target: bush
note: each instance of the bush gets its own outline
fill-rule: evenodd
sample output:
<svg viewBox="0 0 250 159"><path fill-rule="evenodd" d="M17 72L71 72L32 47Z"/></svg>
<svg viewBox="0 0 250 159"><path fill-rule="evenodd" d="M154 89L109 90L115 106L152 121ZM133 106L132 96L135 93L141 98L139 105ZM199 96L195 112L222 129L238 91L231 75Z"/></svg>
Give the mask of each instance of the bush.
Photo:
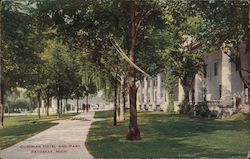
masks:
<svg viewBox="0 0 250 159"><path fill-rule="evenodd" d="M174 109L174 105L173 104L169 104L167 108L167 113L174 114L175 113Z"/></svg>
<svg viewBox="0 0 250 159"><path fill-rule="evenodd" d="M195 106L196 114L197 116L204 117L208 117L210 114L211 113L208 107L208 105L206 101L202 102L199 103L199 104Z"/></svg>
<svg viewBox="0 0 250 159"><path fill-rule="evenodd" d="M182 103L178 105L180 109L179 112L180 114L191 115L192 116L193 115L193 111L194 105L192 105L185 101L182 102Z"/></svg>
<svg viewBox="0 0 250 159"><path fill-rule="evenodd" d="M203 117L208 117L210 114L210 109L209 111L207 102L203 101L205 102L201 102L197 105L194 105L190 104L187 102L183 102L179 105L180 111L179 110L180 114L190 115L188 116L194 116L195 113L197 117L198 116ZM195 111L196 113L193 112Z"/></svg>
<svg viewBox="0 0 250 159"><path fill-rule="evenodd" d="M31 109L31 105L28 101L24 100L17 100L9 103L9 107L6 107L5 110L7 113L9 108L10 109L9 112L12 113L20 113L20 112L25 110L29 110Z"/></svg>

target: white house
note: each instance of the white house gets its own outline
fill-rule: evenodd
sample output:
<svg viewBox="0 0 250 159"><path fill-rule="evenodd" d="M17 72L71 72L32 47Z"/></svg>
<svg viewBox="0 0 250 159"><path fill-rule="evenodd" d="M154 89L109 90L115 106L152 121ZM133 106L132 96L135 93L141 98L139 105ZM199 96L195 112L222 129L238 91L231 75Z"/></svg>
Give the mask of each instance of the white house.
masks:
<svg viewBox="0 0 250 159"><path fill-rule="evenodd" d="M235 111L249 112L250 110L248 102L249 102L248 95L248 90L242 81L239 75L238 69L234 63L230 59L227 55L220 50L219 50L212 53L204 54L203 58L205 62L204 68L201 68L200 72L196 74L195 79L193 83L193 88L190 92L190 101L194 104L199 104L197 103L207 100L210 110L218 114L222 114L226 115L231 114ZM155 77L144 77L144 80L140 81L137 81L137 85L138 89L137 94L137 105L138 109L151 110L161 110L166 111L169 104L168 94L164 86L164 76L161 74L159 74ZM179 109L178 105L184 98L183 89L178 79L174 87L174 110L177 112ZM240 46L241 56L241 64L243 68L250 70L250 53L244 53L244 46ZM245 78L250 79L249 74L243 71L242 73Z"/></svg>
<svg viewBox="0 0 250 159"><path fill-rule="evenodd" d="M232 61L229 56L225 54L221 49L213 53L205 54L204 57L205 64L203 71L197 74L195 78L194 85L194 100L195 104L202 101L207 100L209 104L209 108L210 110L219 112L223 111L230 114L235 111L250 112L249 108L248 89L244 84L241 79L239 74L239 70L236 66ZM244 53L245 46L241 46L239 51L241 52L241 66L242 68L250 70L250 52ZM246 72L242 71L242 76L249 80L249 76ZM231 50L232 52L237 50Z"/></svg>

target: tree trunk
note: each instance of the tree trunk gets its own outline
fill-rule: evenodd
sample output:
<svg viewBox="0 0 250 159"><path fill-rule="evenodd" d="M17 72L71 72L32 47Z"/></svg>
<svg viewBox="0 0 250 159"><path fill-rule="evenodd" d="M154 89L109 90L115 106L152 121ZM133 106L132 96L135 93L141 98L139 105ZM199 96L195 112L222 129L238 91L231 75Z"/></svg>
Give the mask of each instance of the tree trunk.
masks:
<svg viewBox="0 0 250 159"><path fill-rule="evenodd" d="M117 73L116 76L114 80L114 115L113 113L114 117L113 115L114 120L113 118L114 124L113 122L114 126L117 126Z"/></svg>
<svg viewBox="0 0 250 159"><path fill-rule="evenodd" d="M189 74L186 74L181 80L181 84L183 88L184 95L184 99L183 101L189 104L190 104L189 96L189 92L190 92L193 86L193 83L195 79L195 75L197 74L191 74L193 75Z"/></svg>
<svg viewBox="0 0 250 159"><path fill-rule="evenodd" d="M68 111L67 107L68 103L67 104L68 98L66 98L65 101L66 113Z"/></svg>
<svg viewBox="0 0 250 159"><path fill-rule="evenodd" d="M60 102L60 112L61 116L63 112L63 106L62 108L63 104L63 99L61 97Z"/></svg>
<svg viewBox="0 0 250 159"><path fill-rule="evenodd" d="M248 88L248 102L249 108L248 113L250 113L250 88Z"/></svg>
<svg viewBox="0 0 250 159"><path fill-rule="evenodd" d="M3 127L4 117L4 94L3 81L2 68L3 68L2 66L3 62L1 57L0 62L0 87L1 87L0 90L0 121L1 127ZM2 0L0 3L0 46L1 52L0 54L3 54L2 47Z"/></svg>
<svg viewBox="0 0 250 159"><path fill-rule="evenodd" d="M86 112L88 112L89 107L88 104L89 106L88 101L88 94L86 94Z"/></svg>
<svg viewBox="0 0 250 159"><path fill-rule="evenodd" d="M77 97L77 114L79 111L79 104L78 106L79 97Z"/></svg>
<svg viewBox="0 0 250 159"><path fill-rule="evenodd" d="M49 112L50 100L50 90L51 89L47 88L46 95L46 115L49 116Z"/></svg>
<svg viewBox="0 0 250 159"><path fill-rule="evenodd" d="M3 128L4 122L4 86L3 85L2 80L1 78L1 82L0 87L1 85L0 92L0 119L1 125Z"/></svg>
<svg viewBox="0 0 250 159"><path fill-rule="evenodd" d="M60 118L60 86L58 81L57 86L57 118Z"/></svg>
<svg viewBox="0 0 250 159"><path fill-rule="evenodd" d="M125 120L125 113L124 115L125 110L124 112L126 102L125 97L125 79L123 75L121 78L121 85L120 100L120 120Z"/></svg>
<svg viewBox="0 0 250 159"><path fill-rule="evenodd" d="M190 89L188 88L186 87L188 86L182 85L184 94L184 98L183 102L189 104L190 100L189 102L189 95Z"/></svg>
<svg viewBox="0 0 250 159"><path fill-rule="evenodd" d="M130 116L128 133L126 137L127 140L140 140L141 138L140 133L137 122L137 118L136 101L136 92L135 79L136 75L135 68L130 62L129 79L129 94L130 112ZM131 29L130 27L131 33L131 47L129 52L130 56L130 59L134 64L135 60L135 56L136 38L136 26L135 13L136 9L135 4L135 0L132 0L131 3L130 17L131 19Z"/></svg>
<svg viewBox="0 0 250 159"><path fill-rule="evenodd" d="M40 115L41 101L41 89L39 89L37 93L37 108L38 110L37 111L39 119L40 119L41 116Z"/></svg>
<svg viewBox="0 0 250 159"><path fill-rule="evenodd" d="M250 53L250 0L248 2L248 32L247 47L247 51L249 51ZM250 112L250 87L248 84L247 88L248 86L248 98L249 110L249 114ZM249 78L249 82L250 84L250 80ZM249 65L250 67L250 64Z"/></svg>
<svg viewBox="0 0 250 159"><path fill-rule="evenodd" d="M248 28L247 33L246 36L247 34L246 47L246 51L250 51L250 0L248 0Z"/></svg>

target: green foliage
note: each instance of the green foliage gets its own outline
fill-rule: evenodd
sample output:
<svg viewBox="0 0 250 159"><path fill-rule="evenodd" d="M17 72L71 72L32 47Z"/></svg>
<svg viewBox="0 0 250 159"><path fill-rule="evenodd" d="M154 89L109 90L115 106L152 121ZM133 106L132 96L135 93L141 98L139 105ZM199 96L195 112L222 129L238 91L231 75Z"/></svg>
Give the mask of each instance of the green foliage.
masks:
<svg viewBox="0 0 250 159"><path fill-rule="evenodd" d="M1 80L4 84L5 90L9 90L14 87L18 86L25 85L25 81L29 80L30 65L28 64L33 64L34 60L33 52L37 51L37 45L38 41L34 35L34 29L33 20L30 14L31 10L31 6L25 2L21 3L21 2L17 0L11 1L5 1L1 2L1 28L2 32L1 37L2 42L1 43L1 55L0 53L1 59Z"/></svg>
<svg viewBox="0 0 250 159"><path fill-rule="evenodd" d="M241 40L246 41L249 45L249 27L248 29L249 21L248 17L249 15L249 1L240 1L236 0L228 1L224 0L222 1L216 1L212 3L208 1L198 2L192 2L197 9L201 11L203 19L204 19L204 23L201 34L199 35L199 39L202 40L207 49L211 46L216 49L221 46L223 42L230 41L234 41L234 46L238 46Z"/></svg>
<svg viewBox="0 0 250 159"><path fill-rule="evenodd" d="M78 52L74 52L70 51L69 47L61 42L61 41L56 39L52 40L48 40L46 43L46 47L45 47L43 52L38 56L40 56L44 71L44 75L48 77L44 82L45 86L46 87L50 87L54 93L52 94L56 97L56 84L59 84L60 88L60 95L61 97L70 98L71 94L73 93L80 94L79 90L83 89L81 85L81 79L78 74L77 76L77 71L79 71L77 57L71 55L78 55Z"/></svg>
<svg viewBox="0 0 250 159"><path fill-rule="evenodd" d="M51 89L50 96L56 95L56 84L60 82L61 97L67 98L74 96L93 94L103 88L107 98L112 96L114 78L118 73L117 79L128 74L129 65L117 52L109 41L114 38L127 55L130 47L130 17L128 13L130 6L129 1L115 1L111 0L97 1L88 0L84 1L74 0L33 0L21 2L17 0L8 1L4 0L2 14L2 48L3 54L1 54L2 80L6 89L18 86L28 88L30 96L35 97L39 89ZM135 63L146 72L153 75L163 71L167 72L167 83L170 99L170 105L172 105L173 95L171 86L174 79L179 78L186 94L190 91L194 77L203 64L202 57L204 51L210 51L221 46L225 42L238 46L241 39L249 41L248 19L249 5L246 1L216 1L212 3L208 1L190 1L184 2L183 0L151 1L137 0L136 5L136 21L137 29ZM197 43L201 45L196 48L192 48ZM141 79L142 75L138 73L137 79Z"/></svg>
<svg viewBox="0 0 250 159"><path fill-rule="evenodd" d="M170 75L180 80L183 87L185 96L185 101L187 96L187 95L191 89L195 74L197 74L203 64L202 53L203 55L202 47L197 47L194 45L199 45L198 36L201 33L204 22L203 17L199 13L199 11L194 10L190 9L193 7L187 2L187 4L180 0L175 1L166 2L167 8L164 9L163 16L166 25L165 32L168 32L164 38L169 40L166 46L165 44L165 50L161 52L161 56L165 63L165 70L169 72Z"/></svg>
<svg viewBox="0 0 250 159"><path fill-rule="evenodd" d="M210 114L210 110L208 109L208 105L206 101L198 103L198 105L191 104L188 102L183 101L180 105L179 103L179 109L180 107L179 113L182 114L188 115L191 116L195 116L193 115L201 117L205 118L203 117L208 117Z"/></svg>
<svg viewBox="0 0 250 159"><path fill-rule="evenodd" d="M194 115L194 109L193 111L194 106L195 105L193 105L188 102L184 100L185 101L183 101L178 105L180 109L179 108L179 113L182 114L192 116Z"/></svg>
<svg viewBox="0 0 250 159"><path fill-rule="evenodd" d="M196 116L204 117L208 117L210 114L210 110L208 108L208 103L206 101L198 103L198 105L195 105L195 108Z"/></svg>
<svg viewBox="0 0 250 159"><path fill-rule="evenodd" d="M226 117L225 120L232 120L230 121L235 120L246 121L250 121L250 113L242 113L236 112L234 113L230 116Z"/></svg>
<svg viewBox="0 0 250 159"><path fill-rule="evenodd" d="M32 106L33 106L33 108L36 106L32 105L29 104L31 103L25 100L18 100L10 103L9 102L10 113L16 112L20 112L26 110L30 110Z"/></svg>
<svg viewBox="0 0 250 159"><path fill-rule="evenodd" d="M174 83L176 79L174 75L167 71L165 73L165 89L167 90L168 94L168 102L169 100L168 105L169 103L168 107L167 112L171 113L174 112L174 87L173 89Z"/></svg>

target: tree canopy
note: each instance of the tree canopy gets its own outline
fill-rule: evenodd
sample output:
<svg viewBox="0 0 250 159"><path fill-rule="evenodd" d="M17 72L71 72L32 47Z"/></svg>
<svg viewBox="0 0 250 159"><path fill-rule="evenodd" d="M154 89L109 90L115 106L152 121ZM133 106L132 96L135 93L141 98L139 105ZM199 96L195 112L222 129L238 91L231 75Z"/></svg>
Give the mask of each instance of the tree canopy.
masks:
<svg viewBox="0 0 250 159"><path fill-rule="evenodd" d="M130 121L127 140L137 140L141 139L140 133L137 122L136 101L136 87L135 82L142 79L145 74L153 76L162 71L179 79L184 89L185 96L184 101L189 103L189 95L195 75L200 71L203 65L203 55L217 49L221 49L225 46L238 50L242 43L246 45L245 52L249 51L250 44L249 40L250 26L250 1L197 1L169 0L165 1L157 0L146 1L142 0L119 1L107 0L26 0L22 1L14 0L10 1L6 0L1 3L1 104L1 120L3 124L4 98L7 90L18 87L26 88L32 96L37 96L38 109L42 98L46 100L48 106L50 97L57 97L57 106L59 118L59 103L63 98L67 99L72 97L77 98L86 96L87 100L90 94L95 94L100 90L104 90L106 97L113 98L116 106L118 89L124 96L126 90L130 98ZM245 75L249 75L249 69L241 67L241 51L236 51L229 53L224 51L240 69L239 73L242 80L249 89L249 80Z"/></svg>

